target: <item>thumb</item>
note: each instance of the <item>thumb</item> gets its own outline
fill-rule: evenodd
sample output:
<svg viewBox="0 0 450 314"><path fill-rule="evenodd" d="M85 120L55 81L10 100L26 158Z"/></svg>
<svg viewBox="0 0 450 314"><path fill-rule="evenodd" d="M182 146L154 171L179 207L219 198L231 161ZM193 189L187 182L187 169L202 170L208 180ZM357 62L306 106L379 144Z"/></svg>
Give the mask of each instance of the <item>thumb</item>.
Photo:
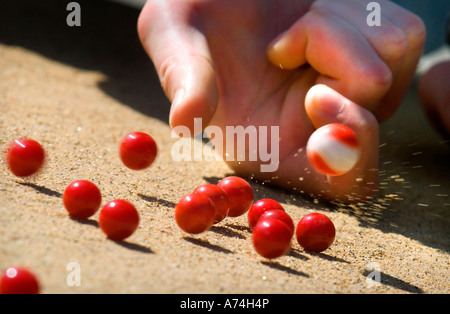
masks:
<svg viewBox="0 0 450 314"><path fill-rule="evenodd" d="M216 109L218 101L218 92L213 64L205 37L198 28L190 25L191 18L189 3L177 2L175 7L169 7L175 3L168 1L148 1L141 13L138 22L138 32L143 46L155 65L162 87L166 95L172 103L170 113L170 124L172 128L179 126L187 126L194 137L194 118L201 118L203 128L208 125Z"/></svg>
<svg viewBox="0 0 450 314"><path fill-rule="evenodd" d="M349 100L330 88L324 85L315 85L308 92L305 99L305 109L313 124L317 128L330 123L341 123L353 129L356 134L361 150L361 155L359 161L351 171L341 176L329 176L328 179L332 196L345 202L358 200L365 200L374 195L378 188L378 167L379 145L378 122L371 112Z"/></svg>

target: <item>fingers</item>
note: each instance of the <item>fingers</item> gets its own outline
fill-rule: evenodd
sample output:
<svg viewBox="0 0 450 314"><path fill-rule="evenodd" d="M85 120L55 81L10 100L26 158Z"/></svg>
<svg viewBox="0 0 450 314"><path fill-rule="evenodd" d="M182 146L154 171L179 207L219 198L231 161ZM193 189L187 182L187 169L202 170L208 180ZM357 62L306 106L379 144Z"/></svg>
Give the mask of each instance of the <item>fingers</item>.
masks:
<svg viewBox="0 0 450 314"><path fill-rule="evenodd" d="M257 164L245 163L232 165L234 170L243 175L254 176L258 172L258 179L264 180L283 187L305 193L311 196L346 203L364 202L374 196L378 188L379 137L378 132L378 124L374 116L367 110L344 97L335 91L324 85L316 85L309 90L306 96L305 103L306 112L315 129L330 123L340 123L348 126L354 130L361 148L361 156L354 168L344 175L338 176L325 176L314 169L307 159L305 146L294 148L290 154L280 153L280 163L276 172L259 173ZM284 142L292 140L283 135L279 138ZM295 128L290 129L295 135ZM303 128L308 122L304 121ZM298 137L303 136L298 133Z"/></svg>
<svg viewBox="0 0 450 314"><path fill-rule="evenodd" d="M299 20L287 31L272 42L267 49L267 54L272 63L282 68L292 69L308 63L320 73L317 83L326 84L346 97L368 109L382 122L394 113L401 101L410 83L422 51L425 38L425 27L417 16L388 1L379 1L382 12L380 26L370 27L366 19L369 13L367 6L368 1L355 0L337 1L318 0L314 3L309 12Z"/></svg>
<svg viewBox="0 0 450 314"><path fill-rule="evenodd" d="M401 65L395 74L395 79L389 92L374 112L379 121L384 121L389 118L393 114L400 104L410 84L415 73L416 67L423 52L426 36L426 29L422 20L416 15L389 1L384 1L382 4L384 8L386 19L403 31L407 44L406 51L401 61Z"/></svg>
<svg viewBox="0 0 450 314"><path fill-rule="evenodd" d="M367 9L367 3L371 1L351 0L345 0L346 5L342 5L342 2L336 1L320 1L316 2L315 8L337 16L352 26L352 30L361 34L380 58L390 69L394 74L397 72L408 49L408 39L402 25L397 25L390 20L389 16L400 16L404 15L406 11L397 6L394 6L387 2L378 2L380 10L379 22L379 26L369 26L368 20L372 11Z"/></svg>
<svg viewBox="0 0 450 314"><path fill-rule="evenodd" d="M378 153L379 145L378 124L375 118L370 112L339 94L335 91L324 85L316 85L309 90L305 100L305 109L313 124L317 128L330 123L340 123L352 128L355 132L361 148L361 154L360 159L354 168L349 172L340 176L331 176L327 177L329 185L328 197L335 198L345 201L364 200L374 194L378 187Z"/></svg>
<svg viewBox="0 0 450 314"><path fill-rule="evenodd" d="M143 46L153 61L163 89L172 104L170 114L170 123L171 127L182 126L187 126L194 135L194 118L202 118L202 126L206 127L214 114L218 101L218 94L214 68L206 41L203 35L197 28L192 26L192 14L187 2L171 1L148 1L141 13L138 23L138 32Z"/></svg>
<svg viewBox="0 0 450 314"><path fill-rule="evenodd" d="M392 74L389 68L377 54L363 35L351 24L337 15L321 9L314 9L298 20L278 41L268 46L268 56L272 63L281 67L291 69L302 65L306 62L322 75L317 78L317 83L327 85L342 94L370 110L374 110L376 106L389 89L392 82Z"/></svg>
<svg viewBox="0 0 450 314"><path fill-rule="evenodd" d="M430 68L420 79L418 85L418 90L422 106L432 126L446 139L450 139L450 84L448 80L450 73L450 61L444 61L437 64Z"/></svg>

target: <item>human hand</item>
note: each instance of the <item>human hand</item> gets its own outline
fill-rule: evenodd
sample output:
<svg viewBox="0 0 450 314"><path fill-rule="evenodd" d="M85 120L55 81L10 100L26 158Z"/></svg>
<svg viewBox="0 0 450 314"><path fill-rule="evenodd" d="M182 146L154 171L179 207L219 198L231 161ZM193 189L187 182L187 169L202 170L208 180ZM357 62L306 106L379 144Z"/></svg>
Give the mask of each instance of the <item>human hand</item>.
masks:
<svg viewBox="0 0 450 314"><path fill-rule="evenodd" d="M316 0L307 13L285 32L272 41L268 48L268 56L273 64L285 69L295 69L307 63L319 73L316 83L325 84L373 113L379 121L384 121L393 114L401 102L414 74L423 49L426 33L424 24L418 17L389 1L378 1L382 12L380 26L369 26L366 19L368 13L367 4L372 1L350 0L339 1L329 0Z"/></svg>
<svg viewBox="0 0 450 314"><path fill-rule="evenodd" d="M431 124L440 134L445 140L450 140L450 83L448 79L450 72L450 60L446 60L438 63L433 66L425 72L418 82L418 90L421 104L428 119Z"/></svg>
<svg viewBox="0 0 450 314"><path fill-rule="evenodd" d="M229 165L239 174L248 175L316 196L345 201L359 200L372 195L377 188L378 172L378 123L375 117L383 119L393 112L408 84L421 50L422 24L415 16L386 1L381 2L382 7L395 19L396 25L387 17L383 17L381 29L360 29L368 13L358 0L334 1L215 0L183 1L169 0L163 1L149 0L139 17L138 30L143 45L154 63L166 95L172 102L170 121L172 127L183 125L193 128L193 118L201 117L204 125L215 125L225 130L227 125L256 126L279 126L279 168L273 173L262 173L259 168L260 162L244 162L230 161ZM339 177L327 177L313 170L307 160L304 148L311 133L320 126L332 122L342 123L354 128L362 147L361 159L352 171ZM273 39L286 30L280 42L273 44Z"/></svg>

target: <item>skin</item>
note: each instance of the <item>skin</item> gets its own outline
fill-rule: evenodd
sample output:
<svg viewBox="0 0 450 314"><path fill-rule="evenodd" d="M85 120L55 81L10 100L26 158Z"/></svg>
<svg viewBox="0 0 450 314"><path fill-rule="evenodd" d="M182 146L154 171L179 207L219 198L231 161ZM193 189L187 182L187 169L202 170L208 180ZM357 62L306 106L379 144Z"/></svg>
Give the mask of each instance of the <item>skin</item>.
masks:
<svg viewBox="0 0 450 314"><path fill-rule="evenodd" d="M419 95L425 112L430 122L442 136L445 139L450 139L450 83L448 79L450 74L450 61L445 61L435 65L431 68L420 78L418 87L419 89Z"/></svg>
<svg viewBox="0 0 450 314"><path fill-rule="evenodd" d="M378 182L378 123L388 118L395 112L407 89L422 51L425 38L425 26L417 16L388 1L378 1L382 9L381 27L369 27L366 22L368 1L354 0L335 1L331 0L280 1L268 0L150 0L142 10L138 23L138 32L142 43L154 64L167 97L172 101L170 123L172 127L183 125L193 129L193 117L201 117L205 128L208 124L219 126L224 130L227 125L256 126L279 126L279 166L276 172L266 173L260 172L260 162L227 162L240 175L250 175L262 180L319 197L346 202L363 200L371 196L376 190ZM307 139L316 128L332 122L343 123L355 130L363 150L361 159L353 170L339 177L327 177L311 169L305 154Z"/></svg>

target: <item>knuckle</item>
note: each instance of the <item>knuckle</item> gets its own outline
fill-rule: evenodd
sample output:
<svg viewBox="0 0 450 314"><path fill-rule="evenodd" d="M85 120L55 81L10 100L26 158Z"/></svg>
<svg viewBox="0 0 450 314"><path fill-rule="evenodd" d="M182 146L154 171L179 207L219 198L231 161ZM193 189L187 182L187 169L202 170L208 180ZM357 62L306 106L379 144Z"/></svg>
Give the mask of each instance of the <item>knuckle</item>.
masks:
<svg viewBox="0 0 450 314"><path fill-rule="evenodd" d="M364 74L366 77L366 82L376 91L380 90L381 91L385 91L387 92L390 88L392 84L393 80L393 74L386 64L380 62L380 63L371 65L366 69Z"/></svg>
<svg viewBox="0 0 450 314"><path fill-rule="evenodd" d="M175 74L175 72L177 68L177 63L174 56L169 56L164 59L157 67L157 71L160 81L161 85L163 89L166 93L168 95L172 95L173 93L172 94L171 82L173 82L173 78Z"/></svg>
<svg viewBox="0 0 450 314"><path fill-rule="evenodd" d="M421 18L416 15L411 13L405 20L405 32L407 37L408 43L408 50L411 51L422 49L425 43L426 37L426 27L424 23Z"/></svg>
<svg viewBox="0 0 450 314"><path fill-rule="evenodd" d="M393 27L383 34L382 43L384 54L383 59L389 62L394 62L398 61L402 59L407 55L408 51L408 39L406 33L401 29L397 27Z"/></svg>
<svg viewBox="0 0 450 314"><path fill-rule="evenodd" d="M142 44L143 42L144 44L146 36L147 32L147 27L148 23L146 21L145 15L141 13L139 16L137 23L137 30L139 38Z"/></svg>
<svg viewBox="0 0 450 314"><path fill-rule="evenodd" d="M153 10L151 7L151 1L148 1L140 13L137 22L137 27L138 33L141 39L145 38L149 28L151 26L150 19L150 15Z"/></svg>
<svg viewBox="0 0 450 314"><path fill-rule="evenodd" d="M162 19L161 12L168 9L162 6L166 5L162 2L159 2L155 0L148 0L143 7L138 17L137 22L137 32L140 40L143 45L148 38L149 38L152 33L158 31L159 24L161 24L157 22Z"/></svg>
<svg viewBox="0 0 450 314"><path fill-rule="evenodd" d="M315 10L319 11L326 10L330 7L330 2L327 0L316 0L311 4L310 9L311 10Z"/></svg>
<svg viewBox="0 0 450 314"><path fill-rule="evenodd" d="M353 93L358 96L352 100L371 111L375 109L378 105L380 100L384 98L391 88L393 81L393 75L388 66L381 62L377 64L370 64L359 70L357 74L358 79L355 83Z"/></svg>

